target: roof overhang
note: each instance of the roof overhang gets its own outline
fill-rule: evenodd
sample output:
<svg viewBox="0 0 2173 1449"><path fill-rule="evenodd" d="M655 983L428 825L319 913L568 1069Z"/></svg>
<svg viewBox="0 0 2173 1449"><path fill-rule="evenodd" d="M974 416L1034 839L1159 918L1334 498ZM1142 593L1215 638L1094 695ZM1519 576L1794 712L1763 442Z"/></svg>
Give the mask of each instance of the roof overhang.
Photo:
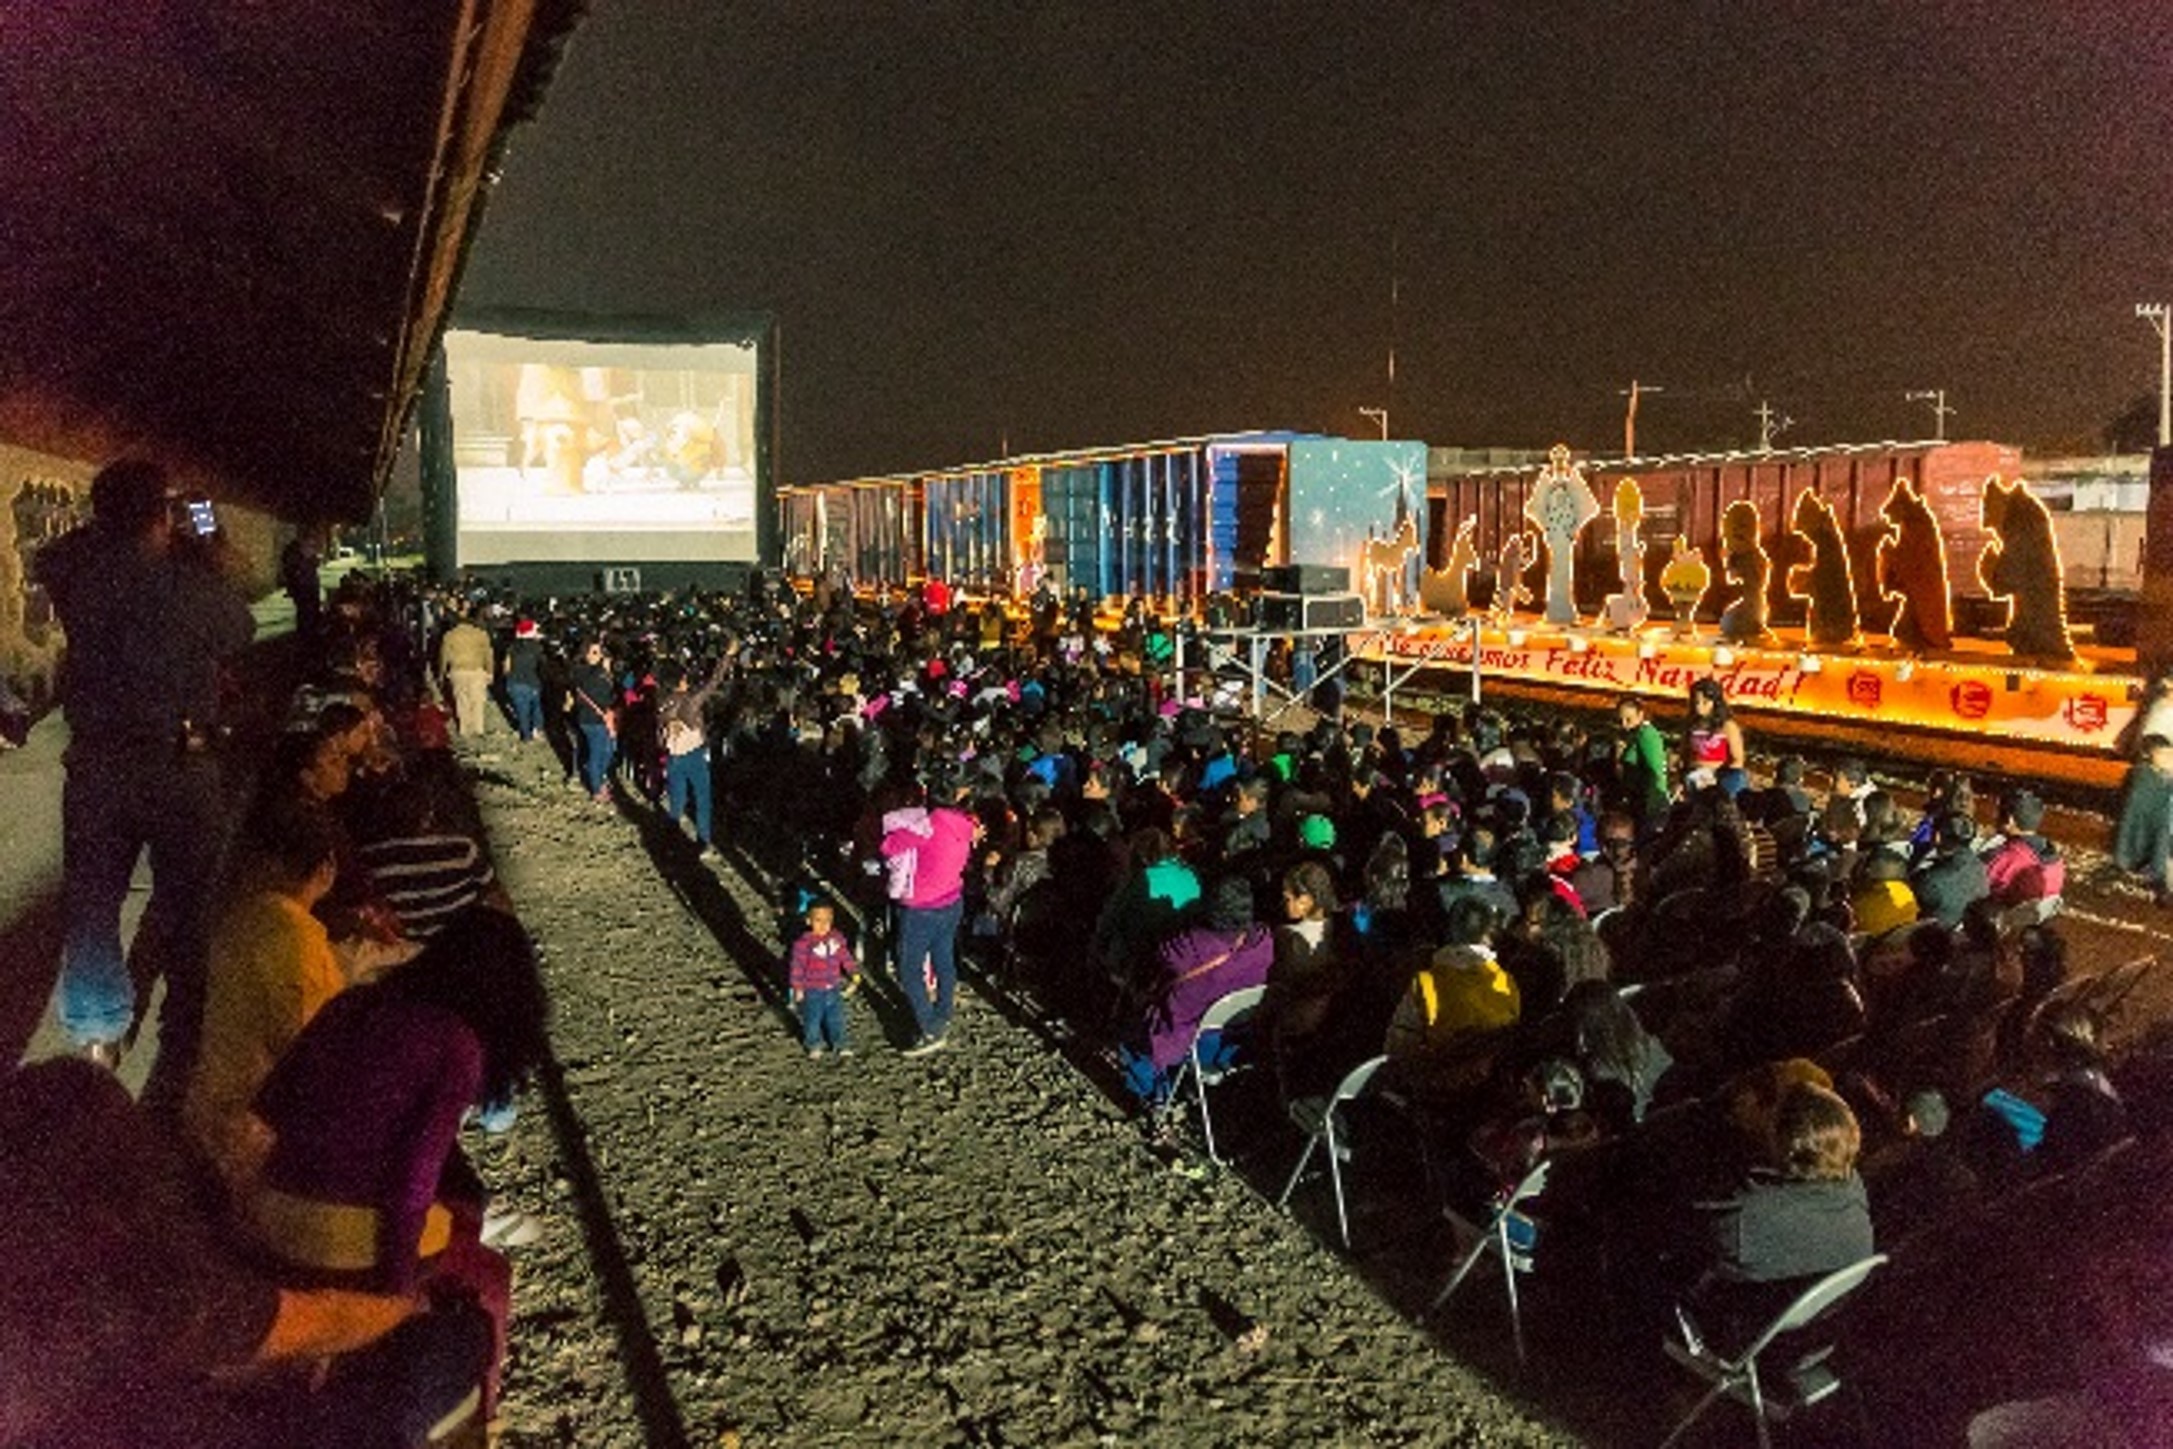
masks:
<svg viewBox="0 0 2173 1449"><path fill-rule="evenodd" d="M0 205L0 437L41 451L93 460L140 451L205 480L217 494L295 518L365 517L393 461L427 359L445 320L507 127L534 111L584 0L212 0L158 7L93 0L0 5Z"/></svg>

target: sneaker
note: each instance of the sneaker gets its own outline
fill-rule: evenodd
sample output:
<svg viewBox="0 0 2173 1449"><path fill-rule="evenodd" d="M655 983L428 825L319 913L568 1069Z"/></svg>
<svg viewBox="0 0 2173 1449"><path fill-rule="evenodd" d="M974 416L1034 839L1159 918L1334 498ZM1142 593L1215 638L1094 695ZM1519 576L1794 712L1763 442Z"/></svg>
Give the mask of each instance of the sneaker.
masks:
<svg viewBox="0 0 2173 1449"><path fill-rule="evenodd" d="M79 1049L79 1055L85 1060L108 1071L118 1072L124 1053L124 1043L119 1040L85 1043Z"/></svg>
<svg viewBox="0 0 2173 1449"><path fill-rule="evenodd" d="M505 1249L525 1247L538 1241L543 1233L543 1221L537 1215L515 1208L493 1208L486 1209L480 1232L480 1241L486 1247Z"/></svg>
<svg viewBox="0 0 2173 1449"><path fill-rule="evenodd" d="M819 1046L815 1046L806 1048L806 1056L810 1061L819 1060L825 1055L824 1049Z"/></svg>
<svg viewBox="0 0 2173 1449"><path fill-rule="evenodd" d="M912 1045L903 1050L902 1055L908 1057L918 1057L925 1056L944 1049L947 1045L947 1037L940 1035L922 1037Z"/></svg>
<svg viewBox="0 0 2173 1449"><path fill-rule="evenodd" d="M835 1056L840 1060L849 1059L855 1057L855 1050L849 1046L842 1046L836 1049Z"/></svg>

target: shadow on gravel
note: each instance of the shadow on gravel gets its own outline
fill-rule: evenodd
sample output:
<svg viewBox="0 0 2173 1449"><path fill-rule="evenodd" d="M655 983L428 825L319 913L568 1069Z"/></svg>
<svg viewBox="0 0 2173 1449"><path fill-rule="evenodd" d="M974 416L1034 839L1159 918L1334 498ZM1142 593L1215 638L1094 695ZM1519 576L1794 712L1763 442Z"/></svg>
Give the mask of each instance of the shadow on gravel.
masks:
<svg viewBox="0 0 2173 1449"><path fill-rule="evenodd" d="M58 978L63 928L61 893L57 882L32 898L18 916L0 927L0 1060L10 1065L20 1060L36 1032Z"/></svg>
<svg viewBox="0 0 2173 1449"><path fill-rule="evenodd" d="M680 827L659 811L622 793L615 797L616 809L633 824L661 879L708 930L759 993L782 1027L798 1039L800 1019L792 1004L784 959L755 930L742 909ZM876 971L867 971L858 999L874 1016L886 1039L895 1047L910 1043L916 1034L909 1011L893 986ZM743 877L753 882L776 872L763 869L738 846L726 848L741 864ZM797 922L780 922L781 931L797 929Z"/></svg>
<svg viewBox="0 0 2173 1449"><path fill-rule="evenodd" d="M624 1247L587 1144L587 1132L567 1093L563 1067L554 1053L542 1067L536 1087L549 1120L571 1191L588 1255L596 1274L606 1315L614 1331L643 1432L644 1443L655 1449L690 1449L692 1444L681 1410L671 1390L656 1338L649 1324Z"/></svg>

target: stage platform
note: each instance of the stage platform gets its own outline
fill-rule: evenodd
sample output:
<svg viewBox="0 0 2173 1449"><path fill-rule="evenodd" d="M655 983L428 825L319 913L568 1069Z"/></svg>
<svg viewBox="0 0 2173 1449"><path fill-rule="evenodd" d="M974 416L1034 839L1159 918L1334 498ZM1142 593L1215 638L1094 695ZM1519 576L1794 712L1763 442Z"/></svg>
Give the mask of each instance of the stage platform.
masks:
<svg viewBox="0 0 2173 1449"><path fill-rule="evenodd" d="M1423 708L1467 700L1475 647L1482 689L1506 688L1519 694L1594 707L1627 692L1680 706L1692 681L1710 675L1719 681L1733 708L1778 736L2024 778L2037 773L2096 791L2116 785L2127 763L2117 742L2135 716L2143 684L2130 651L2087 649L2069 663L2017 660L1997 641L1968 639L1937 655L1912 656L1875 644L1847 651L1811 649L1798 631L1777 630L1764 646L1723 643L1711 629L1687 638L1656 624L1627 635L1594 627L1550 625L1536 619L1458 621L1418 618L1355 632L1351 644L1361 658L1386 667L1389 704Z"/></svg>

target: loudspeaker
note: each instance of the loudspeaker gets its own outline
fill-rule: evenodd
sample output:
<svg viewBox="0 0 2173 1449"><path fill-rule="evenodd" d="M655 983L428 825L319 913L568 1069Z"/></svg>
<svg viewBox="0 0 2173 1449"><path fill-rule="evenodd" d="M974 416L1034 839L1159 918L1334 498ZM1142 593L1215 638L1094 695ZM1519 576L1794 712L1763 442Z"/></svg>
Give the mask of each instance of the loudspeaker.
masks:
<svg viewBox="0 0 2173 1449"><path fill-rule="evenodd" d="M1284 593L1264 593L1260 596L1259 627L1270 631L1328 629L1356 629L1363 626L1365 619L1364 600L1355 594L1304 595Z"/></svg>
<svg viewBox="0 0 2173 1449"><path fill-rule="evenodd" d="M1261 572L1261 586L1265 593L1300 595L1346 594L1351 590L1350 571L1347 567L1305 564L1289 564L1264 567Z"/></svg>

